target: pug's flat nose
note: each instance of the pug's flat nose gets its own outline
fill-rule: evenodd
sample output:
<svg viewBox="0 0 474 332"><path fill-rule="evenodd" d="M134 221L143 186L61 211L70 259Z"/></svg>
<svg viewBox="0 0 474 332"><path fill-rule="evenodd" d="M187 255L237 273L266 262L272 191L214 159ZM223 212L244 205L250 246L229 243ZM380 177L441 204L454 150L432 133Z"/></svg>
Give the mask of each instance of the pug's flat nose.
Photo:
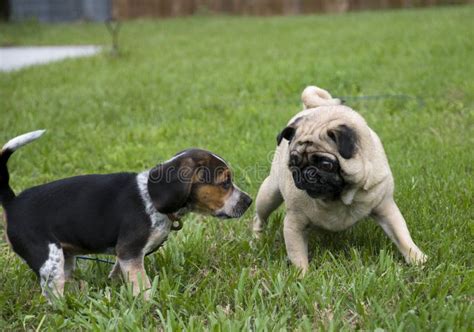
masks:
<svg viewBox="0 0 474 332"><path fill-rule="evenodd" d="M313 182L317 180L319 178L317 170L313 167L307 167L304 171L304 175L307 182Z"/></svg>

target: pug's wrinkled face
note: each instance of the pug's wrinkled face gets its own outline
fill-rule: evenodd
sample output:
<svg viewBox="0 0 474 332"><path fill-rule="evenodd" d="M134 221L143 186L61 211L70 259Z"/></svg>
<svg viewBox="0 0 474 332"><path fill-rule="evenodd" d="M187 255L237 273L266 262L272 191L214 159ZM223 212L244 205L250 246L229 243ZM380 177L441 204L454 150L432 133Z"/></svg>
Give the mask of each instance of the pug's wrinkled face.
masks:
<svg viewBox="0 0 474 332"><path fill-rule="evenodd" d="M308 195L314 198L325 199L334 199L339 198L345 184L344 180L340 174L340 164L335 156L327 153L315 151L314 146L308 142L299 144L295 144L293 149L290 150L289 167L291 171L294 182L297 188L306 191Z"/></svg>
<svg viewBox="0 0 474 332"><path fill-rule="evenodd" d="M332 129L312 127L299 126L297 122L285 128L278 136L277 141L279 145L283 139L289 140L289 159L288 166L291 172L295 185L298 189L306 191L309 196L313 198L333 200L338 199L343 191L346 185L338 158L348 159L352 157L355 151L356 147L355 143L356 139L355 134L351 128L343 125ZM327 148L331 146L334 146L334 152Z"/></svg>

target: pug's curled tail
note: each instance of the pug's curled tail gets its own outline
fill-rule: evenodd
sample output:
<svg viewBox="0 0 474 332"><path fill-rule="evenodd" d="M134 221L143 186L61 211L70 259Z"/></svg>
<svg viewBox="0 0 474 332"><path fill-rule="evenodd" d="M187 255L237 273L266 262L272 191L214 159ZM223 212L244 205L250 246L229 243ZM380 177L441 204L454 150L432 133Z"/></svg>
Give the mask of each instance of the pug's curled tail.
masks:
<svg viewBox="0 0 474 332"><path fill-rule="evenodd" d="M329 92L325 90L315 86L309 86L304 89L301 98L303 103L304 109L308 109L323 106L330 106L341 105L342 101L337 98L332 98Z"/></svg>
<svg viewBox="0 0 474 332"><path fill-rule="evenodd" d="M45 130L39 130L31 132L16 137L7 142L3 147L0 152L0 202L2 205L10 201L15 198L15 194L11 188L9 184L9 174L8 170L7 163L10 157L16 150L25 145L37 139L42 136Z"/></svg>

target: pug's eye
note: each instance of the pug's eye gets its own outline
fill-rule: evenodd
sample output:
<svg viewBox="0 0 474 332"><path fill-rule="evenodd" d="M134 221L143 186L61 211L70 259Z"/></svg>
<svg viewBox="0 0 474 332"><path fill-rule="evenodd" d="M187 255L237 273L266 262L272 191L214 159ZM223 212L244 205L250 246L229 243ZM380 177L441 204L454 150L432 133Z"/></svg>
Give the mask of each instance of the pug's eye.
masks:
<svg viewBox="0 0 474 332"><path fill-rule="evenodd" d="M334 164L328 161L320 161L318 165L318 168L323 171L328 172L332 172L334 169Z"/></svg>
<svg viewBox="0 0 474 332"><path fill-rule="evenodd" d="M226 190L230 189L232 183L230 178L228 178L223 182L222 181L221 186Z"/></svg>
<svg viewBox="0 0 474 332"><path fill-rule="evenodd" d="M290 166L298 166L296 165L300 164L301 160L300 156L297 154L294 153L290 155Z"/></svg>

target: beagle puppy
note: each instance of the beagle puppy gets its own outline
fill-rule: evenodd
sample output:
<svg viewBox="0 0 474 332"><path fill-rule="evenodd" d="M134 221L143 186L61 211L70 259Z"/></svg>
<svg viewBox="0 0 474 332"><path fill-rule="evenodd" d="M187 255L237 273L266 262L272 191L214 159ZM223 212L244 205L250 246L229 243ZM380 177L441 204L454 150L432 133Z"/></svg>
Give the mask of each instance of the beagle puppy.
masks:
<svg viewBox="0 0 474 332"><path fill-rule="evenodd" d="M210 152L199 149L191 149L180 152L169 160L139 174L130 172L100 175L86 175L67 178L27 189L17 196L9 185L8 159L15 150L39 138L45 132L41 130L18 136L4 145L0 153L0 201L4 209L5 215L7 240L14 251L26 262L39 278L43 293L47 297L63 295L64 285L74 269L75 255L99 253L116 255L117 259L111 274L113 276L121 272L132 285L134 296L144 290L147 299L150 285L144 266L144 256L154 252L166 239L171 230L180 228L179 219L189 212L197 212L223 219L241 217L251 204L252 198L233 184L231 171L225 160Z"/></svg>

